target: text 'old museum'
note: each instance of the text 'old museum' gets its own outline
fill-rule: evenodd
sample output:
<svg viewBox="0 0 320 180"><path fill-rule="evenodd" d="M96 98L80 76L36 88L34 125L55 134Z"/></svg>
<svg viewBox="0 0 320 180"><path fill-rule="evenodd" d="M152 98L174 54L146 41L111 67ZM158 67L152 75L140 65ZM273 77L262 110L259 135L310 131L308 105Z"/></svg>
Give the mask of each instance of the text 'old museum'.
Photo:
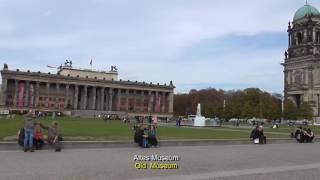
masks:
<svg viewBox="0 0 320 180"><path fill-rule="evenodd" d="M171 83L162 85L142 82L137 82L118 80L118 73L116 68L112 67L110 71L96 71L85 69L79 69L73 68L71 62L66 62L62 67L61 65L56 74L29 71L23 72L19 70L10 70L6 64L4 66L1 72L2 78L2 93L1 106L13 110L24 110L33 109L39 111L57 111L76 116L92 116L102 114L112 114L120 116L157 116L160 118L168 118L172 116L173 110L173 93L175 86Z"/></svg>

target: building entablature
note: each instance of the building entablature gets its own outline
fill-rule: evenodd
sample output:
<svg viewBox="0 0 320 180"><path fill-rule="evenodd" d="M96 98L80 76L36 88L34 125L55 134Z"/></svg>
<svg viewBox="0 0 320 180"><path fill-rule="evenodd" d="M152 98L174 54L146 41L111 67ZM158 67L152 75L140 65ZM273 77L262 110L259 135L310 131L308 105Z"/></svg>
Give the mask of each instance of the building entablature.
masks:
<svg viewBox="0 0 320 180"><path fill-rule="evenodd" d="M18 70L14 71L8 70L1 70L2 78L22 80L38 82L43 82L60 84L81 85L93 86L102 87L115 88L124 89L128 89L143 90L154 91L173 92L174 87L172 83L168 85L164 85L156 84L141 82L133 81L113 80L103 80L87 78L78 77L64 76L57 74L46 73L36 72L29 72L31 71L23 72Z"/></svg>

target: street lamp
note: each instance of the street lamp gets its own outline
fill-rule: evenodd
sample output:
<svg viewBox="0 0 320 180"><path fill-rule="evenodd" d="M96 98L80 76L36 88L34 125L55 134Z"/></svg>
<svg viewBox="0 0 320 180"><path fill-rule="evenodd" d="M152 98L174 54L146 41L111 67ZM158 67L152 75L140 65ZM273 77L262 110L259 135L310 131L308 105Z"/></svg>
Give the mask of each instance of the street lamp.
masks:
<svg viewBox="0 0 320 180"><path fill-rule="evenodd" d="M318 117L320 116L320 112L319 99L319 94L317 94L317 105Z"/></svg>

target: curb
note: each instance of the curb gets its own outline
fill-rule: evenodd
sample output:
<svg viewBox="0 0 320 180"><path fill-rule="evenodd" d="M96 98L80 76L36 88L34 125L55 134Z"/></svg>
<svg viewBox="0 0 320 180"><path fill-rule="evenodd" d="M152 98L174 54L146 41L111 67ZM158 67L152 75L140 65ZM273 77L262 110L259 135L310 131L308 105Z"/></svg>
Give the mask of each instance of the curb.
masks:
<svg viewBox="0 0 320 180"><path fill-rule="evenodd" d="M210 139L206 140L202 139L189 140L180 140L159 140L159 146L162 147L185 146L200 146L223 145L245 145L254 144L250 140L246 139L226 140L227 139L215 140ZM87 149L108 148L128 148L137 147L137 145L131 141L63 141L63 149ZM18 150L23 149L14 141L0 141L0 150ZM295 139L267 139L267 144L278 144L297 143ZM45 145L42 149L51 149L50 145ZM314 142L318 142L318 139L315 139Z"/></svg>

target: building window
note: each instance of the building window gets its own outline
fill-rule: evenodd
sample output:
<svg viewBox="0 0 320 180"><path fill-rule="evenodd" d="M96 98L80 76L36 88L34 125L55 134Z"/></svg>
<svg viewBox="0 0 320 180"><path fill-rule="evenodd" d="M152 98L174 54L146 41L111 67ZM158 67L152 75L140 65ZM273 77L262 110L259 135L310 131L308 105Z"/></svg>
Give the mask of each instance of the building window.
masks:
<svg viewBox="0 0 320 180"><path fill-rule="evenodd" d="M302 42L302 33L300 32L297 33L297 38L298 44L301 44Z"/></svg>

